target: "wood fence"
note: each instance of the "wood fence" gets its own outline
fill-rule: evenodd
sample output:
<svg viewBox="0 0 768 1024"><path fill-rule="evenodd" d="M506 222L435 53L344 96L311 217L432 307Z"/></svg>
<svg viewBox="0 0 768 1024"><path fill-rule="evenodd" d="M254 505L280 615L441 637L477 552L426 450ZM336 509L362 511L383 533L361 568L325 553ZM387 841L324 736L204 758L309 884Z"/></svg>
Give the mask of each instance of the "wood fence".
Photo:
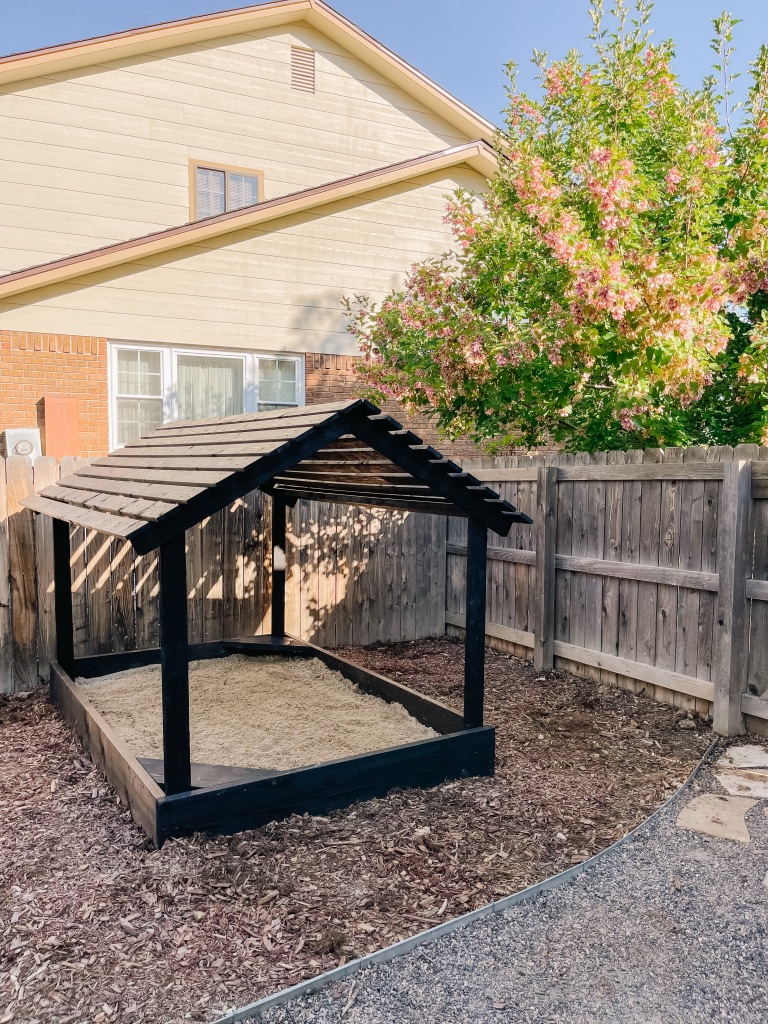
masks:
<svg viewBox="0 0 768 1024"><path fill-rule="evenodd" d="M768 701L761 697L768 681L768 449L745 445L724 447L655 450L464 461L464 467L535 518L534 527L516 526L507 539L493 539L489 552L487 636L511 645L543 669L553 665L633 689L644 687L660 699L713 712L717 729L725 733L739 730L742 712L768 719ZM446 621L452 628L464 625L465 523L452 519L448 529Z"/></svg>
<svg viewBox="0 0 768 1024"><path fill-rule="evenodd" d="M728 733L740 727L742 713L768 720L768 594L768 448L738 446L466 460L464 465L533 517L535 526L515 525L508 538L490 538L486 636L547 668L553 665L633 689L644 687L662 701L714 711L717 728ZM464 626L466 520L301 502L288 522L287 631L328 647L438 635ZM54 638L50 521L21 509L19 500L33 489L77 468L79 460L13 458L0 465L0 688L26 690L46 676ZM187 534L190 638L194 643L269 630L269 503L256 491ZM128 545L79 528L73 530L73 584L77 655L103 653L157 645L157 559L133 556Z"/></svg>
<svg viewBox="0 0 768 1024"><path fill-rule="evenodd" d="M300 501L289 516L287 540L286 630L326 647L407 639L445 634L445 518ZM51 520L25 510L18 502L30 492L76 470L83 460L40 458L33 464L23 456L0 460L0 692L28 690L47 678L55 641ZM190 641L201 642L261 633L270 629L270 502L255 491L187 533ZM81 528L71 528L75 655L81 656L158 646L158 558L133 555L130 544Z"/></svg>

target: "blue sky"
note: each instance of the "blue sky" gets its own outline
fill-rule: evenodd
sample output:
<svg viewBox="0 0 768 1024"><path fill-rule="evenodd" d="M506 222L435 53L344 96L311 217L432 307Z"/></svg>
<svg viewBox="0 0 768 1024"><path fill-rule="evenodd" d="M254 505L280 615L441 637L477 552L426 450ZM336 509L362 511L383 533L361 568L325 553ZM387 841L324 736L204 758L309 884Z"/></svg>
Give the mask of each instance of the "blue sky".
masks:
<svg viewBox="0 0 768 1024"><path fill-rule="evenodd" d="M505 102L503 64L511 59L522 65L521 83L527 90L535 85L529 59L532 48L548 50L551 56L563 56L570 48L584 49L590 26L585 0L430 0L337 0L331 5L490 119L498 122ZM20 4L3 3L0 13L0 54L15 52L240 5L220 0L113 0L112 4L97 0L26 0ZM657 0L653 17L657 38L673 37L677 45L677 67L686 85L697 85L710 65L711 19L723 10L724 0ZM768 0L730 0L726 8L744 21L735 31L739 65L745 69L761 42L768 42Z"/></svg>

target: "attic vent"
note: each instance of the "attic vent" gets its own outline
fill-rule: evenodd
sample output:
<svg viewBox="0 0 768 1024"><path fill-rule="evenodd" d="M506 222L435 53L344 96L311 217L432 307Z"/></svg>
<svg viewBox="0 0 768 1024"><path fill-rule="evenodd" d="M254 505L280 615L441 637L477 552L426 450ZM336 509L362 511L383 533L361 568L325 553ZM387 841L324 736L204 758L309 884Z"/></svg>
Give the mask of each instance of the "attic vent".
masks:
<svg viewBox="0 0 768 1024"><path fill-rule="evenodd" d="M293 90L315 93L315 51L291 46L291 83Z"/></svg>

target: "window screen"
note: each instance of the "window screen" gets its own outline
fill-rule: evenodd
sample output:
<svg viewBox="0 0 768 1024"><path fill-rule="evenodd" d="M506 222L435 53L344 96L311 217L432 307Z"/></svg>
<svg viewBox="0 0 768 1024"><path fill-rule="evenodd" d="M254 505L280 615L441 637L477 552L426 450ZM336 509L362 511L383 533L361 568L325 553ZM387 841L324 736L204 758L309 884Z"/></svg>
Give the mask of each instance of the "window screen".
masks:
<svg viewBox="0 0 768 1024"><path fill-rule="evenodd" d="M227 210L234 210L255 204L259 201L259 181L257 177L233 172L229 172L227 176Z"/></svg>
<svg viewBox="0 0 768 1024"><path fill-rule="evenodd" d="M195 166L195 198L194 217L198 219L214 216L256 204L261 200L260 178L259 174L240 171Z"/></svg>
<svg viewBox="0 0 768 1024"><path fill-rule="evenodd" d="M117 430L117 443L122 444L155 430L163 422L163 395L160 353L156 351L121 349L117 351L116 398Z"/></svg>
<svg viewBox="0 0 768 1024"><path fill-rule="evenodd" d="M265 411L283 406L297 405L297 364L295 360L259 358L259 400L258 405L259 411Z"/></svg>
<svg viewBox="0 0 768 1024"><path fill-rule="evenodd" d="M197 218L203 218L217 215L226 212L226 173L220 170L196 167L196 185L195 210Z"/></svg>

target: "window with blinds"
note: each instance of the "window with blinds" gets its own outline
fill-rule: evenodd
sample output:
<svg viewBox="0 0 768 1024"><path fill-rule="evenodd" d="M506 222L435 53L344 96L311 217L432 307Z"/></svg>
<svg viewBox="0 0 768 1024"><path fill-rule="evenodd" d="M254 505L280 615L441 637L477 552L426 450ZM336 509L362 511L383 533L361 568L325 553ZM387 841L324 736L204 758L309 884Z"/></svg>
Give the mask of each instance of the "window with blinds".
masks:
<svg viewBox="0 0 768 1024"><path fill-rule="evenodd" d="M262 201L262 176L260 172L251 172L241 169L222 167L215 167L193 164L192 186L193 192L192 219L197 220L244 208Z"/></svg>
<svg viewBox="0 0 768 1024"><path fill-rule="evenodd" d="M315 93L315 52L312 50L291 46L291 83L293 90Z"/></svg>
<svg viewBox="0 0 768 1024"><path fill-rule="evenodd" d="M207 418L297 406L304 404L304 373L302 356L243 351L198 350L117 342L110 345L110 447L117 447L150 432L167 421Z"/></svg>

